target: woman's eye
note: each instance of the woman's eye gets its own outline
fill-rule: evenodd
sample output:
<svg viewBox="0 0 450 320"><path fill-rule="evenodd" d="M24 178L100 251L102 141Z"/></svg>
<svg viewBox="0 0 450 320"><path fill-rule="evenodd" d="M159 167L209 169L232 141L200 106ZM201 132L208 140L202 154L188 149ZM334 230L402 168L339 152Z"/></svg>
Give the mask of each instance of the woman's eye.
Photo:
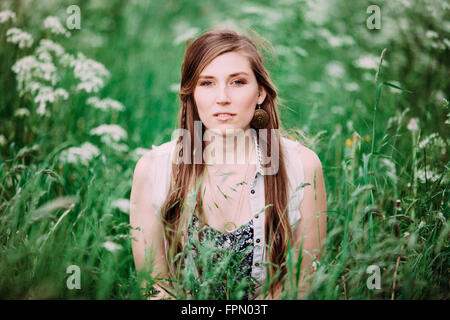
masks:
<svg viewBox="0 0 450 320"><path fill-rule="evenodd" d="M200 86L207 86L211 84L211 81L202 81L201 83L200 81ZM237 84L240 85L246 84L245 83L245 81L241 80L236 80L234 81L232 82Z"/></svg>

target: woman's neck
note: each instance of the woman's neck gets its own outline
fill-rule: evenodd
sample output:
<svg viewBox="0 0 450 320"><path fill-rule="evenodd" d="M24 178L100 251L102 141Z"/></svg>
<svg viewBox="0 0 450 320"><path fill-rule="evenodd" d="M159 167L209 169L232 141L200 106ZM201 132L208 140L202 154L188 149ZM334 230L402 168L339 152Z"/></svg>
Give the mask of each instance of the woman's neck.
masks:
<svg viewBox="0 0 450 320"><path fill-rule="evenodd" d="M212 166L232 166L250 164L256 164L256 152L254 142L254 134L249 130L245 131L241 130L234 130L228 129L225 134L217 129L209 129L204 133L205 148L203 152L203 157L205 164Z"/></svg>

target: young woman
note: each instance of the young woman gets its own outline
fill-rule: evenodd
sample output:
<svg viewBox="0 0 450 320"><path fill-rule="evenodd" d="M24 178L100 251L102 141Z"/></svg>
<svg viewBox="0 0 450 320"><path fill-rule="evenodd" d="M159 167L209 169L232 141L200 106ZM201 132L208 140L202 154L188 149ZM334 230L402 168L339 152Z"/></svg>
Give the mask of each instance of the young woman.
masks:
<svg viewBox="0 0 450 320"><path fill-rule="evenodd" d="M230 30L212 30L187 44L181 72L181 83L179 95L181 102L178 118L178 137L147 152L136 164L130 200L130 222L133 228L132 248L137 272L150 272L154 276L173 278L189 263L196 264L195 255L190 255L191 259L179 259L195 230L201 230L200 235L209 234L216 242L217 247L246 252L238 270L243 275L256 281L255 290L247 298L255 298L279 299L287 271L286 256L288 245L293 248L297 259L302 244L302 281L314 272L315 260L319 263L326 233L326 193L320 160L314 152L299 143L280 135L280 122L276 102L277 92L264 65L262 57L254 43L249 37ZM270 280L269 295L263 296L261 292L268 275ZM297 297L301 299L310 287L310 283L304 283ZM154 255L152 270L148 269L147 264L150 250ZM164 289L156 298L168 297ZM164 287L159 281L156 288Z"/></svg>

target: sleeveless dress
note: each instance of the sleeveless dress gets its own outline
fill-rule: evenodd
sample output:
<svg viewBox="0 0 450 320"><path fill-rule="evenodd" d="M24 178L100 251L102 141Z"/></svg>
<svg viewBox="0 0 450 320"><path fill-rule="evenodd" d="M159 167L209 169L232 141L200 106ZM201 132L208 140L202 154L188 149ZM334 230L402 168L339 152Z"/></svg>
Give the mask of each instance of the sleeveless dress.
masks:
<svg viewBox="0 0 450 320"><path fill-rule="evenodd" d="M201 235L199 240L203 245L206 240L210 240L217 249L219 249L213 259L215 263L222 258L221 251L233 256L238 263L234 273L237 285L244 278L249 282L248 290L254 291L254 283L257 279L252 279L251 274L253 259L253 244L254 238L253 219L230 233L223 233L208 225L204 225L204 231ZM188 239L192 240L192 234L195 232L200 233L201 228L199 218L194 214L192 220L188 227ZM226 284L218 284L218 297L227 297ZM198 253L195 241L190 241L194 251L193 253L195 261ZM245 294L243 299L247 300L250 294ZM232 284L228 283L229 288Z"/></svg>
<svg viewBox="0 0 450 320"><path fill-rule="evenodd" d="M246 294L243 299L253 299L260 293L268 272L267 265L267 256L265 238L265 210L264 175L267 171L262 167L261 154L262 150L258 144L256 133L253 129L252 136L256 147L257 159L257 170L252 183L250 185L250 191L249 195L253 219L233 232L228 234L223 233L207 225L201 228L202 232L198 239L201 243L208 242L217 249L218 253L212 258L212 262L218 262L222 256L221 251L231 255L235 253L241 262L235 271L239 275L238 279L246 278L250 284L250 295ZM303 195L304 171L300 156L301 151L299 142L284 137L280 137L288 179L287 183L288 207L287 214L292 230L296 228L298 222L301 218L300 205ZM159 146L152 146L151 154L152 160L151 174L152 180L152 186L159 186L152 188L152 200L155 214L160 215L160 209L169 191L171 175L171 165L175 157L176 138ZM188 227L188 239L191 239L193 234L199 231L200 225L198 217L194 214ZM217 287L220 293L225 295L226 285L224 284ZM196 260L195 241L189 240L194 249L192 258ZM167 239L163 239L167 249Z"/></svg>

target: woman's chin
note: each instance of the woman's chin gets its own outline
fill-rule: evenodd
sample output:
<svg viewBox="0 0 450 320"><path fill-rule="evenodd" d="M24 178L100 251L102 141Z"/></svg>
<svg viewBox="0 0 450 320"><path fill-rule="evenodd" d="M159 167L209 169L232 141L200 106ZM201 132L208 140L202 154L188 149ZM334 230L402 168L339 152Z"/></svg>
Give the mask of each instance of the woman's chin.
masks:
<svg viewBox="0 0 450 320"><path fill-rule="evenodd" d="M216 125L215 127L211 128L209 128L215 132L215 133L219 134L219 133L225 136L226 135L234 135L241 130L245 132L245 128L242 128L235 125L227 124L223 124L225 125Z"/></svg>

